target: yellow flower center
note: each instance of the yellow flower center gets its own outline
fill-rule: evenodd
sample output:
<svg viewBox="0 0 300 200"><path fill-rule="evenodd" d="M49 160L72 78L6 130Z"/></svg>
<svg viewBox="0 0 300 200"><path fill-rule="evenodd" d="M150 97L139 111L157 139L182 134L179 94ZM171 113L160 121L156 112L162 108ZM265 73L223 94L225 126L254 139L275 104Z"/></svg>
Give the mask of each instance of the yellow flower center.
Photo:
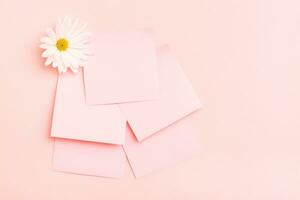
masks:
<svg viewBox="0 0 300 200"><path fill-rule="evenodd" d="M69 46L68 40L64 39L66 38L62 38L58 40L57 39L56 46L59 51L66 51L68 48L68 44Z"/></svg>

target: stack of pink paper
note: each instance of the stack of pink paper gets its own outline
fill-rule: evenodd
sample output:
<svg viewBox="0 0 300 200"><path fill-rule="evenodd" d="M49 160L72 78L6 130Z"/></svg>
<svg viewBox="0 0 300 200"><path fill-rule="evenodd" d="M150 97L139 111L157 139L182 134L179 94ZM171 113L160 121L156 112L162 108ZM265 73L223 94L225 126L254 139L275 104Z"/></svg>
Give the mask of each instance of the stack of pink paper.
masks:
<svg viewBox="0 0 300 200"><path fill-rule="evenodd" d="M146 32L127 32L129 33L98 34L95 42L95 51L84 70L77 74L66 73L60 76L58 80L55 104L52 125L51 136L55 137L55 144L53 164L55 169L59 171L81 174L109 177L120 177L123 172L126 156L136 177L140 177L158 169L174 164L191 156L200 149L194 138L193 118L190 114L199 109L201 105L193 89L176 60L171 54L169 47L165 45L157 48L152 35Z"/></svg>

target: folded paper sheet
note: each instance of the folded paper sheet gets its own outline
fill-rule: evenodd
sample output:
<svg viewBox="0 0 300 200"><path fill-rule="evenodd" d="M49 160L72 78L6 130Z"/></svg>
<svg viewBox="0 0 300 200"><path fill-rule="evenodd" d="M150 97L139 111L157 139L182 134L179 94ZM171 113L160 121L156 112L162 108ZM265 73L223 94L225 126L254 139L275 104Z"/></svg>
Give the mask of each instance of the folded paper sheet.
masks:
<svg viewBox="0 0 300 200"><path fill-rule="evenodd" d="M121 110L125 115L136 137L140 141L166 127L178 120L200 108L201 106L200 102L190 83L184 74L180 66L176 60L171 54L169 47L166 44L157 50L160 87L160 94L158 99L153 101L147 101L141 102L120 104Z"/></svg>
<svg viewBox="0 0 300 200"><path fill-rule="evenodd" d="M83 78L82 72L76 74L66 73L60 76L58 81L54 111L53 115L51 135L53 137L81 140L117 144L124 144L126 121L119 108L117 105L103 105L91 106L86 104L85 100Z"/></svg>
<svg viewBox="0 0 300 200"><path fill-rule="evenodd" d="M54 151L53 162L53 166L55 170L65 172L73 173L78 174L98 176L107 177L118 177L123 176L124 166L126 159L123 151L122 146L118 145L105 144L101 143L88 142L72 140L64 139L55 139Z"/></svg>
<svg viewBox="0 0 300 200"><path fill-rule="evenodd" d="M135 137L130 128L127 125L127 130L126 141L124 147L126 154L132 169L136 177L144 176L145 175L156 170L170 166L179 162L187 159L200 152L200 147L195 137L196 131L192 128L194 127L195 119L193 115L187 117L178 121L167 128L160 131L156 134L151 136L142 142L138 142Z"/></svg>
<svg viewBox="0 0 300 200"><path fill-rule="evenodd" d="M130 32L126 33L108 33L98 34L94 41L94 55L90 57L87 65L84 70L84 76L87 104L106 104L126 102L132 102L156 99L158 95L158 89L159 91L156 57L156 49L154 40L152 34L147 32Z"/></svg>

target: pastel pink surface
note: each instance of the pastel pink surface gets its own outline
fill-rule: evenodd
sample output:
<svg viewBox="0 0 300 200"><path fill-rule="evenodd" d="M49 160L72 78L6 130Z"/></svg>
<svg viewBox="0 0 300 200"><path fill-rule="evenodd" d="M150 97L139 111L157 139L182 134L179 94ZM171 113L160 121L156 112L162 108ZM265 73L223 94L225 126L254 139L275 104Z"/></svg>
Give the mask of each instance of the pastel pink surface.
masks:
<svg viewBox="0 0 300 200"><path fill-rule="evenodd" d="M168 127L160 131L156 134L152 136L141 142L138 142L129 126L127 126L127 130L126 141L124 145L124 149L132 169L136 177L140 177L148 174L156 170L172 166L174 164L187 159L200 152L200 147L198 142L196 141L195 136L196 131L194 130L195 120L190 116L180 120Z"/></svg>
<svg viewBox="0 0 300 200"><path fill-rule="evenodd" d="M0 0L0 21L1 25L0 52L0 200L7 200L142 200L273 200L299 200L300 169L300 133L299 119L300 113L300 58L300 35L299 16L300 0L257 0L253 1L229 0L162 0L88 0L84 1L62 0L43 1L39 0ZM125 30L134 30L145 27L153 27L159 41L171 43L173 52L205 106L196 116L197 141L201 144L201 153L195 158L175 166L135 180L128 164L126 164L124 176L117 180L104 178L58 173L52 169L53 138L49 138L57 76L57 70L44 66L38 39L45 35L45 28L55 22L57 17L70 13L89 23L92 33Z"/></svg>
<svg viewBox="0 0 300 200"><path fill-rule="evenodd" d="M201 107L198 97L174 56L171 54L169 46L166 45L159 48L157 51L160 88L159 98L157 100L140 102L120 104L120 108L125 115L138 140L142 140L189 114L195 111Z"/></svg>
<svg viewBox="0 0 300 200"><path fill-rule="evenodd" d="M155 50L155 43L151 33L143 32L126 32L122 33L96 33L93 41L94 53L89 59L88 63L84 70L84 75L87 104L105 104L149 100L157 98L158 92L158 80L156 59Z"/></svg>
<svg viewBox="0 0 300 200"><path fill-rule="evenodd" d="M124 169L125 159L125 155L123 151L122 146L118 145L105 144L101 143L87 142L73 140L63 139L55 139L53 161L53 166L55 170L65 172L73 173L78 174L98 176L107 177L119 177L123 175Z"/></svg>
<svg viewBox="0 0 300 200"><path fill-rule="evenodd" d="M116 144L121 144L124 142L126 121L119 109L118 105L99 105L95 106L87 105L85 101L83 77L81 70L78 74L67 73L60 76L58 80L53 118L52 123L51 136L55 137L72 139Z"/></svg>

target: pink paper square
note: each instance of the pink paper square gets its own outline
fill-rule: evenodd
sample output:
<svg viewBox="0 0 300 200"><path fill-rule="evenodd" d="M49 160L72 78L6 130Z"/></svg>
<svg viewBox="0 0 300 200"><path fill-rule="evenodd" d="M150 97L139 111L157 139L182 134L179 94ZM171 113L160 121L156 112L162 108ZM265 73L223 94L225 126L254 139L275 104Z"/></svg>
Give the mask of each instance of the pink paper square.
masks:
<svg viewBox="0 0 300 200"><path fill-rule="evenodd" d="M187 159L191 157L197 153L199 153L200 147L196 140L195 136L196 132L193 127L195 127L195 120L191 114L183 119L160 131L156 134L151 136L142 142L138 142L129 126L127 126L127 133L125 143L123 146L128 159L130 163L132 169L136 177L140 177L157 170L163 168L170 166L179 162Z"/></svg>
<svg viewBox="0 0 300 200"><path fill-rule="evenodd" d="M107 177L119 177L123 175L124 166L125 162L125 155L123 151L122 146L117 145L89 142L80 141L64 139L55 139L54 151L53 162L53 166L55 170L65 172L73 173L78 174L98 176Z"/></svg>
<svg viewBox="0 0 300 200"><path fill-rule="evenodd" d="M201 106L200 102L190 83L184 74L180 66L176 60L171 54L168 46L163 46L157 50L160 87L160 95L157 100L131 103L120 104L121 109L125 115L138 140L140 141L173 123L178 120L200 108Z"/></svg>
<svg viewBox="0 0 300 200"><path fill-rule="evenodd" d="M84 69L84 76L87 104L106 104L126 102L132 102L156 99L158 95L158 79L156 58L155 43L152 34L147 32L128 32L126 33L105 33L97 34L94 41L94 55L90 57L87 65Z"/></svg>
<svg viewBox="0 0 300 200"><path fill-rule="evenodd" d="M116 105L99 105L95 106L87 105L85 101L83 78L81 70L78 74L67 73L60 76L57 85L57 89L52 124L51 136L55 137L89 141L117 144L123 144L125 135L126 120L120 111L119 107Z"/></svg>

